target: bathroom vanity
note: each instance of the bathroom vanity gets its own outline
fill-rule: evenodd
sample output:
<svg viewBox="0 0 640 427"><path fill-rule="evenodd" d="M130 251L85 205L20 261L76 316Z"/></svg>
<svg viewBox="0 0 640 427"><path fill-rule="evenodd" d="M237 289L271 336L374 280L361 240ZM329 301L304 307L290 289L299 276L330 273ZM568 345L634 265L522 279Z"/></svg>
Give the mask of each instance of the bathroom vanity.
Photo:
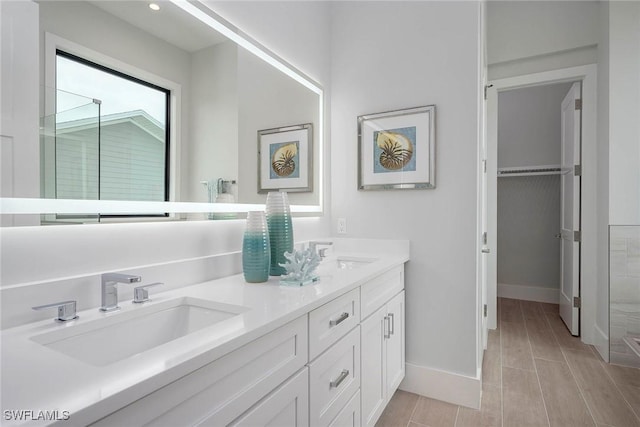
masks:
<svg viewBox="0 0 640 427"><path fill-rule="evenodd" d="M41 420L41 424L110 426L115 425L176 425L373 426L403 378L405 352L404 309L404 264L409 258L408 241L379 242L366 248L344 239L319 267L320 281L306 287L283 287L275 277L262 284L245 283L241 274L199 284L151 294L151 301L139 305L120 300L121 310L109 314L96 309L81 311L78 319L68 322L39 321L2 331L2 411L20 410L65 411L68 419ZM8 425L21 422L4 419Z"/></svg>

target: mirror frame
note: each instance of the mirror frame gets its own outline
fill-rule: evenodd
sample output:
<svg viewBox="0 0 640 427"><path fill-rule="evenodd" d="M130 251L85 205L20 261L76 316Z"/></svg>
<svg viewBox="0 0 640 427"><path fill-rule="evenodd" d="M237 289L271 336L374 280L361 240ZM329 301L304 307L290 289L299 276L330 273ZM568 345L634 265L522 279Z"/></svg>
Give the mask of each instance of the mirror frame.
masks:
<svg viewBox="0 0 640 427"><path fill-rule="evenodd" d="M0 198L0 214L131 214L142 215L162 212L178 214L183 213L245 213L256 210L264 210L265 204L177 202L155 202L104 200L55 199L35 198ZM168 0L172 3L248 51L318 95L319 100L318 135L318 205L291 205L291 211L306 216L319 216L323 215L324 197L324 91L319 84L233 25L198 0Z"/></svg>

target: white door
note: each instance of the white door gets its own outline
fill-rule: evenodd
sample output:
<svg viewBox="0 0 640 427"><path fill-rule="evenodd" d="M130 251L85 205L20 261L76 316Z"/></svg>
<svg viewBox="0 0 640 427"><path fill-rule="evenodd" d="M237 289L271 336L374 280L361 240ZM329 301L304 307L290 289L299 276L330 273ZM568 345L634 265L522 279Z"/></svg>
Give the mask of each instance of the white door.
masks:
<svg viewBox="0 0 640 427"><path fill-rule="evenodd" d="M481 326L480 337L482 343L481 348L477 348L477 366L481 367L483 363L484 351L487 346L489 324L488 313L488 270L490 249L488 245L488 175L488 155L487 112L487 92L489 88L488 82L487 55L486 2L480 2L480 33L481 37L480 78L484 91L484 95L480 100L480 111L481 115L480 126L480 157L479 178L481 187L480 192L480 212L481 250L479 263L481 304L480 305L480 322Z"/></svg>
<svg viewBox="0 0 640 427"><path fill-rule="evenodd" d="M390 300L387 304L387 323L386 346L386 364L387 400L391 397L398 387L405 376L405 335L404 331L405 303L405 293L403 291Z"/></svg>
<svg viewBox="0 0 640 427"><path fill-rule="evenodd" d="M480 266L481 294L481 330L482 348L478 349L478 365L482 366L483 351L487 346L489 324L488 319L488 272L490 251L488 239L489 220L488 201L488 165L489 161L488 152L488 143L487 128L483 119L482 132L480 146L480 165L479 169L480 189L480 209L481 243ZM486 117L486 95L482 105L482 116ZM487 90L489 86L485 84Z"/></svg>
<svg viewBox="0 0 640 427"><path fill-rule="evenodd" d="M488 329L496 329L498 325L497 316L497 171L498 149L498 98L497 83L492 81L487 88L487 98L486 105L487 111L486 144L483 148L486 152L486 168L486 172L483 177L486 181L486 194L481 196L486 198L486 216L483 220L487 235L487 245L483 247L487 252L483 253L483 268L486 262L486 271L483 278L486 282L487 325Z"/></svg>
<svg viewBox="0 0 640 427"><path fill-rule="evenodd" d="M581 83L574 83L562 103L561 116L561 163L562 167L561 184L561 255L560 300L560 315L574 337L579 335L580 259L580 245L579 241L580 229L580 156L581 146L580 142L581 122Z"/></svg>
<svg viewBox="0 0 640 427"><path fill-rule="evenodd" d="M384 336L387 332L386 304L361 323L361 414L363 427L373 427L386 406L386 349Z"/></svg>

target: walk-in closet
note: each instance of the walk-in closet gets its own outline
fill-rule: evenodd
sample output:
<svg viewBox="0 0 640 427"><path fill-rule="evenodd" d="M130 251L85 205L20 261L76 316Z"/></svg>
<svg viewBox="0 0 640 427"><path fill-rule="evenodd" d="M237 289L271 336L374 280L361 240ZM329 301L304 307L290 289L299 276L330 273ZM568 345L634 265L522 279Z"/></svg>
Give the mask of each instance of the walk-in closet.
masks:
<svg viewBox="0 0 640 427"><path fill-rule="evenodd" d="M510 298L559 303L562 275L571 273L563 270L561 258L563 245L562 223L563 193L572 198L572 182L565 182L562 177L574 176L573 161L563 154L563 131L565 131L563 103L574 89L579 94L580 86L571 82L521 88L500 92L498 106L497 265L498 296ZM567 112L580 108L576 102ZM579 161L579 139L576 153ZM561 191L563 184L568 191ZM579 197L579 186L575 197Z"/></svg>

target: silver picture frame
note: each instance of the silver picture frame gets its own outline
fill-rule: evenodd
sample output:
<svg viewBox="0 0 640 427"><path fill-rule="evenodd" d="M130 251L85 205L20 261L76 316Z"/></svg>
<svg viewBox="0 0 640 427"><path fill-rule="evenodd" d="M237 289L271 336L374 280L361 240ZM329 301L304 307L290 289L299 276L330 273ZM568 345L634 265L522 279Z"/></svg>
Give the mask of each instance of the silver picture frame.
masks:
<svg viewBox="0 0 640 427"><path fill-rule="evenodd" d="M266 193L272 191L303 192L313 192L313 123L267 129L258 131L258 193Z"/></svg>
<svg viewBox="0 0 640 427"><path fill-rule="evenodd" d="M358 116L358 190L431 189L435 189L435 104L417 107Z"/></svg>

